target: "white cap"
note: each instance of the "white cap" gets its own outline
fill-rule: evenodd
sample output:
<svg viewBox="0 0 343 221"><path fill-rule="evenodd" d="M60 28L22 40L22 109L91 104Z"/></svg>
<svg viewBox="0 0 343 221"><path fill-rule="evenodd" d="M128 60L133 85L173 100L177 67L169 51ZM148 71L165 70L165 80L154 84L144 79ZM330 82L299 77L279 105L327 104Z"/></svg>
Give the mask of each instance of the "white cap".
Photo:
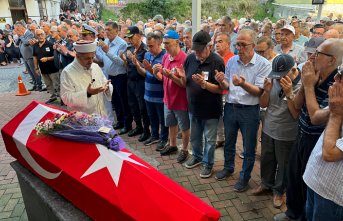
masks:
<svg viewBox="0 0 343 221"><path fill-rule="evenodd" d="M73 44L73 45L76 52L81 53L88 53L95 52L96 50L97 45L96 42L81 40L78 41Z"/></svg>
<svg viewBox="0 0 343 221"><path fill-rule="evenodd" d="M285 26L280 29L283 30L288 30L291 31L295 36L295 30L293 26L289 25L285 25Z"/></svg>

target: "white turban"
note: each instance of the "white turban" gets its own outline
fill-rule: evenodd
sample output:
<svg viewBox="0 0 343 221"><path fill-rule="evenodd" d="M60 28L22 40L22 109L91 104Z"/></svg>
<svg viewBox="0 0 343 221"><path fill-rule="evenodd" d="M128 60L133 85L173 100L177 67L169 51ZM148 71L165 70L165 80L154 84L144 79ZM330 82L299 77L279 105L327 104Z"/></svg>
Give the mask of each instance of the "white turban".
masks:
<svg viewBox="0 0 343 221"><path fill-rule="evenodd" d="M73 45L76 52L81 53L88 53L95 52L96 50L97 44L96 42L80 40L80 41L75 42Z"/></svg>

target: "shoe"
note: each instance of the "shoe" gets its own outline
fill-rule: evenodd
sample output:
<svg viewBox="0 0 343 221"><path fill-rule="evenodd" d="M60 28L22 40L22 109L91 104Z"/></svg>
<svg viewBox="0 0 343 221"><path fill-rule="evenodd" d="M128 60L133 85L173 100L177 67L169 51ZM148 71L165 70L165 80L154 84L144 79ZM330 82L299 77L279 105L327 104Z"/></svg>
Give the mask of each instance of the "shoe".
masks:
<svg viewBox="0 0 343 221"><path fill-rule="evenodd" d="M179 163L183 163L187 158L189 153L188 152L187 150L181 150L177 158L177 162Z"/></svg>
<svg viewBox="0 0 343 221"><path fill-rule="evenodd" d="M125 126L121 123L118 123L114 125L113 128L116 129L121 129Z"/></svg>
<svg viewBox="0 0 343 221"><path fill-rule="evenodd" d="M40 92L43 91L47 91L47 88L45 86L44 88L40 88L39 92L40 90Z"/></svg>
<svg viewBox="0 0 343 221"><path fill-rule="evenodd" d="M189 169L191 169L201 164L201 161L197 160L193 155L192 158L185 163L185 167Z"/></svg>
<svg viewBox="0 0 343 221"><path fill-rule="evenodd" d="M138 139L139 142L143 142L147 140L150 136L150 132L145 132L143 133L142 133L140 137Z"/></svg>
<svg viewBox="0 0 343 221"><path fill-rule="evenodd" d="M178 148L175 146L168 146L165 148L160 152L161 156L164 156L169 155L173 153L177 152Z"/></svg>
<svg viewBox="0 0 343 221"><path fill-rule="evenodd" d="M225 141L217 141L216 144L215 148L223 147L225 143Z"/></svg>
<svg viewBox="0 0 343 221"><path fill-rule="evenodd" d="M215 179L219 181L221 180L225 180L227 177L231 176L233 172L230 172L228 169L224 168L224 169L220 171L215 175Z"/></svg>
<svg viewBox="0 0 343 221"><path fill-rule="evenodd" d="M151 136L150 137L150 138L146 140L143 144L146 146L148 146L159 142L159 139L155 137Z"/></svg>
<svg viewBox="0 0 343 221"><path fill-rule="evenodd" d="M234 186L234 191L239 192L243 192L247 190L248 188L248 182L246 181L239 180Z"/></svg>
<svg viewBox="0 0 343 221"><path fill-rule="evenodd" d="M63 101L62 99L60 102L61 107L62 106L66 106L65 105Z"/></svg>
<svg viewBox="0 0 343 221"><path fill-rule="evenodd" d="M200 174L200 177L203 178L209 178L212 174L212 168L205 166L204 166Z"/></svg>
<svg viewBox="0 0 343 221"><path fill-rule="evenodd" d="M119 131L119 135L122 135L127 133L133 129L131 128L123 127L125 128L123 128Z"/></svg>
<svg viewBox="0 0 343 221"><path fill-rule="evenodd" d="M280 213L276 215L275 214L274 219L276 221L291 221L292 219L285 214L287 213Z"/></svg>
<svg viewBox="0 0 343 221"><path fill-rule="evenodd" d="M274 194L273 197L273 204L274 208L278 208L278 209L282 206L283 202L283 197L282 195Z"/></svg>
<svg viewBox="0 0 343 221"><path fill-rule="evenodd" d="M260 185L252 191L252 195L256 195L255 196L263 194L268 192L270 190L266 188L265 188Z"/></svg>
<svg viewBox="0 0 343 221"><path fill-rule="evenodd" d="M244 152L242 150L239 154L239 157L242 159L244 159Z"/></svg>
<svg viewBox="0 0 343 221"><path fill-rule="evenodd" d="M166 146L168 142L166 141L161 140L158 145L157 145L155 150L158 151L162 151Z"/></svg>
<svg viewBox="0 0 343 221"><path fill-rule="evenodd" d="M27 91L37 91L37 87L35 86L30 89Z"/></svg>
<svg viewBox="0 0 343 221"><path fill-rule="evenodd" d="M35 90L41 92L42 92L43 88L42 90L42 87L39 87Z"/></svg>
<svg viewBox="0 0 343 221"><path fill-rule="evenodd" d="M130 131L129 130L128 136L131 137L138 135L143 133L143 128L139 127L136 127L136 128Z"/></svg>
<svg viewBox="0 0 343 221"><path fill-rule="evenodd" d="M48 104L57 100L57 98L55 97L50 97L48 101L44 102L47 104Z"/></svg>

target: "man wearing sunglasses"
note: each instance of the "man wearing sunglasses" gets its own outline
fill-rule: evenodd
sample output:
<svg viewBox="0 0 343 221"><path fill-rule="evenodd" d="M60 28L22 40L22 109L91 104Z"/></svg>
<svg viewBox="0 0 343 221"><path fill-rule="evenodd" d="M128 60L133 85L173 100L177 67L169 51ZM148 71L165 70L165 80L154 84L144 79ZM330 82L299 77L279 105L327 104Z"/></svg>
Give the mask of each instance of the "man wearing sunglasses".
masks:
<svg viewBox="0 0 343 221"><path fill-rule="evenodd" d="M337 68L342 62L343 51L342 40L336 39L328 39L323 42L310 57L310 61L306 62L302 69L302 86L297 94L290 97L295 109L300 110L299 123L299 131L294 145L292 148L289 159L292 163L288 165L288 170L287 179L288 179L286 195L287 195L287 212L278 214L273 218L276 220L295 220L304 218L305 214L305 207L307 187L302 178L310 155L317 141L324 130L329 116L329 109L324 108L328 106L328 89L334 82L334 77L337 73Z"/></svg>

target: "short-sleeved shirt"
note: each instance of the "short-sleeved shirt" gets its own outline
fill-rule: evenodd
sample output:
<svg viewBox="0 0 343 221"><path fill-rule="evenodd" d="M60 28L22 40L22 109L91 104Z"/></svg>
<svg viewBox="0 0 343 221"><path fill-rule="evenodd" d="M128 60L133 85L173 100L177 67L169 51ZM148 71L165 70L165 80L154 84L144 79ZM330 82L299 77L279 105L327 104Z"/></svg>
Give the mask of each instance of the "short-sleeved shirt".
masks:
<svg viewBox="0 0 343 221"><path fill-rule="evenodd" d="M291 56L295 59L296 63L299 64L304 62L307 61L307 55L304 50L304 47L297 44L293 43L291 48L287 53L283 52L282 47L281 49L281 44L279 44L274 47L274 51L278 54L287 54Z"/></svg>
<svg viewBox="0 0 343 221"><path fill-rule="evenodd" d="M186 88L183 88L173 82L173 80L164 76L163 75L164 97L163 101L169 110L177 110L188 111L188 105L186 92ZM179 54L175 57L172 59L169 54L165 54L162 60L162 67L171 70L175 67L179 68L183 65L187 55L186 55L184 51L180 50Z"/></svg>
<svg viewBox="0 0 343 221"><path fill-rule="evenodd" d="M335 162L327 162L323 160L323 153L322 153L324 137L324 133L322 133L315 146L309 158L303 177L305 183L309 187L315 192L322 197L331 201L343 207L343 171L343 160ZM343 151L343 126L342 124L340 138L336 142L336 147L342 151Z"/></svg>
<svg viewBox="0 0 343 221"><path fill-rule="evenodd" d="M139 80L144 80L144 77L138 73L138 71L136 67L129 58L128 60L127 58L128 64L128 80L136 81ZM135 54L137 60L142 63L144 59L144 56L147 51L146 45L142 42ZM134 54L135 49L131 44L128 48L127 46L127 51L131 51L132 54ZM127 53L126 51L126 55L127 57Z"/></svg>
<svg viewBox="0 0 343 221"><path fill-rule="evenodd" d="M203 72L208 72L208 81L209 83L218 85L218 83L215 79L215 70L221 72L225 71L225 66L222 58L217 54L211 52L208 58L202 63L197 59L194 53L190 54L186 59L184 65L187 81L186 86L189 111L195 117L206 120L207 119L217 119L221 116L222 112L222 94L213 93L203 88L192 80L192 75L196 74L200 74Z"/></svg>
<svg viewBox="0 0 343 221"><path fill-rule="evenodd" d="M248 64L243 64L238 55L233 56L228 62L225 69L225 78L229 85L229 92L226 99L226 103L232 103L248 105L255 105L259 104L259 97L251 95L240 86L236 86L232 83L233 75L241 76L245 76L245 81L252 84L257 86L263 90L264 80L268 75L271 71L271 65L269 61L263 57L255 53L254 54L251 60Z"/></svg>
<svg viewBox="0 0 343 221"><path fill-rule="evenodd" d="M145 86L145 90L144 99L147 101L157 103L163 103L163 97L164 93L163 86L163 82L159 80L152 74L148 71L146 69ZM162 59L166 51L163 49L158 55L154 55L149 52L145 53L145 55L144 59L148 61L152 66L156 64L160 64L162 63Z"/></svg>
<svg viewBox="0 0 343 221"><path fill-rule="evenodd" d="M299 119L299 126L301 131L308 134L316 135L320 135L323 131L325 128L325 124L321 125L313 125L310 118L306 104L307 103L304 103L302 109L301 107L301 111ZM328 90L330 86L334 83L334 77L337 72L337 68L334 72L329 75L325 81L321 83L318 87L315 88L315 96L320 108L322 109L328 106Z"/></svg>
<svg viewBox="0 0 343 221"><path fill-rule="evenodd" d="M33 56L37 57L38 64L42 74L49 74L58 72L58 70L55 66L54 64L54 60L43 62L40 61L41 58L46 57L54 57L54 54L53 43L49 42L50 41L45 41L45 42L40 48L39 44L35 44L33 48Z"/></svg>
<svg viewBox="0 0 343 221"><path fill-rule="evenodd" d="M276 140L287 141L292 141L296 140L296 137L298 133L298 119L294 119L289 111L287 103L287 99L284 94L281 86L278 80L274 79L272 88L270 92L268 108L267 108L264 120L263 132L269 136ZM300 88L301 86L300 77L300 73L295 80L294 78L293 85L293 92L295 95Z"/></svg>

